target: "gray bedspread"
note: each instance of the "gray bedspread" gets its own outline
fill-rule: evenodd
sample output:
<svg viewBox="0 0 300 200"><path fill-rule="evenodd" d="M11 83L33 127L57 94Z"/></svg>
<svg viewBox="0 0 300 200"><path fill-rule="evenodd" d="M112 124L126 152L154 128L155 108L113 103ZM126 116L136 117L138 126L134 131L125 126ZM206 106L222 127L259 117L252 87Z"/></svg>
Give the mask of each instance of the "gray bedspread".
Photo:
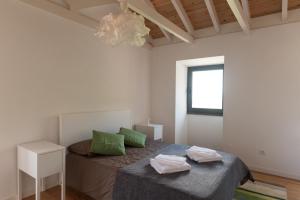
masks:
<svg viewBox="0 0 300 200"><path fill-rule="evenodd" d="M231 154L219 152L223 157L223 162L204 163L200 164L188 159L188 163L193 167L190 171L164 175L160 175L150 166L148 157L133 164L126 166L118 171L114 187L113 196L113 200L232 200L233 198L236 187L250 179L253 180L251 174L245 164L237 157ZM174 155L185 155L185 150L189 147L181 145L170 145L156 153L156 155L160 153ZM154 157L155 155L150 156Z"/></svg>

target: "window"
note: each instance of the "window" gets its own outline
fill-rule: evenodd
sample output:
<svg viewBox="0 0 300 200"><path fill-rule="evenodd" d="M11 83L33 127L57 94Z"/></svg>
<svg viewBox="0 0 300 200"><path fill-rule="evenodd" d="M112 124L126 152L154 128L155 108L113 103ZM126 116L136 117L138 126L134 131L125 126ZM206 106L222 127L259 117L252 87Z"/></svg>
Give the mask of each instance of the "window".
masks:
<svg viewBox="0 0 300 200"><path fill-rule="evenodd" d="M197 114L210 115L223 116L223 80L224 64L214 65L194 67L188 67L187 87L188 85L187 92L187 114Z"/></svg>

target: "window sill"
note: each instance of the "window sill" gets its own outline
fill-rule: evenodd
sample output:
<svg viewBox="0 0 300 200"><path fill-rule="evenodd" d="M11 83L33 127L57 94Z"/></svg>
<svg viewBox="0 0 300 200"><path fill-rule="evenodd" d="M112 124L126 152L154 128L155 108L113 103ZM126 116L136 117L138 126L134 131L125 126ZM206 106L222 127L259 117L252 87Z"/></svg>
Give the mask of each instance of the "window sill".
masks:
<svg viewBox="0 0 300 200"><path fill-rule="evenodd" d="M217 116L223 116L223 109L214 109L198 108L189 108L188 106L187 110L187 114L202 115Z"/></svg>
<svg viewBox="0 0 300 200"><path fill-rule="evenodd" d="M187 113L188 116L201 116L214 117L223 117L221 118L225 117L223 115L219 115L207 114L203 114L191 113Z"/></svg>

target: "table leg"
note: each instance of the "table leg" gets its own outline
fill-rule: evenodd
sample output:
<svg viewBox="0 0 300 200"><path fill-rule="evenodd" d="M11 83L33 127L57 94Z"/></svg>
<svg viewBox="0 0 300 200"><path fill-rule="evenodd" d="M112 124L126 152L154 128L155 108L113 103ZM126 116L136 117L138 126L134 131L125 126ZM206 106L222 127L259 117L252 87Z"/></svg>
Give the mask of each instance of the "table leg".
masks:
<svg viewBox="0 0 300 200"><path fill-rule="evenodd" d="M17 179L18 183L18 200L22 200L22 171L18 169L17 173L18 173L17 178L18 180Z"/></svg>
<svg viewBox="0 0 300 200"><path fill-rule="evenodd" d="M36 178L36 198L34 199L39 200L40 200L40 179L38 178Z"/></svg>
<svg viewBox="0 0 300 200"><path fill-rule="evenodd" d="M61 175L61 200L65 200L66 191L66 187L65 182L66 184L65 177L65 149L63 152L63 169Z"/></svg>
<svg viewBox="0 0 300 200"><path fill-rule="evenodd" d="M45 178L42 178L41 181L41 191L44 192L46 190L45 185Z"/></svg>
<svg viewBox="0 0 300 200"><path fill-rule="evenodd" d="M65 187L65 182L64 173L61 173L60 177L61 175L61 200L65 200L65 192L66 194Z"/></svg>

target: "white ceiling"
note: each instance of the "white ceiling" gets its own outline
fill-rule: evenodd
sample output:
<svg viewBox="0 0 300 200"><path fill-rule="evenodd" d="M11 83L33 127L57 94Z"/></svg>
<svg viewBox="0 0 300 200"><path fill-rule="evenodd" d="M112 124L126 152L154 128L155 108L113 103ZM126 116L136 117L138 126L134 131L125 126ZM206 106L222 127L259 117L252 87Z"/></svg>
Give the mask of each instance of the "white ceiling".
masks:
<svg viewBox="0 0 300 200"><path fill-rule="evenodd" d="M116 1L116 3L104 5L99 6L95 7L88 8L80 10L80 13L91 18L99 21L105 15L112 13L114 14L119 12L120 11L120 7L118 3ZM56 4L65 8L68 8L68 4L63 0L48 0Z"/></svg>
<svg viewBox="0 0 300 200"><path fill-rule="evenodd" d="M115 3L111 4L109 4L96 7L89 8L81 10L80 9L80 13L81 13L87 16L97 20L99 21L103 16L108 14L111 13L115 14L119 12L120 10L119 4Z"/></svg>
<svg viewBox="0 0 300 200"><path fill-rule="evenodd" d="M49 0L49 1L64 7L67 8L68 6L64 0Z"/></svg>
<svg viewBox="0 0 300 200"><path fill-rule="evenodd" d="M91 18L99 21L103 16L109 14L109 13L113 13L114 14L119 12L120 10L119 5L116 1L116 3L108 4L96 7L89 8L80 10L80 13L87 16ZM49 1L54 3L65 8L68 8L68 4L63 0L49 0Z"/></svg>

